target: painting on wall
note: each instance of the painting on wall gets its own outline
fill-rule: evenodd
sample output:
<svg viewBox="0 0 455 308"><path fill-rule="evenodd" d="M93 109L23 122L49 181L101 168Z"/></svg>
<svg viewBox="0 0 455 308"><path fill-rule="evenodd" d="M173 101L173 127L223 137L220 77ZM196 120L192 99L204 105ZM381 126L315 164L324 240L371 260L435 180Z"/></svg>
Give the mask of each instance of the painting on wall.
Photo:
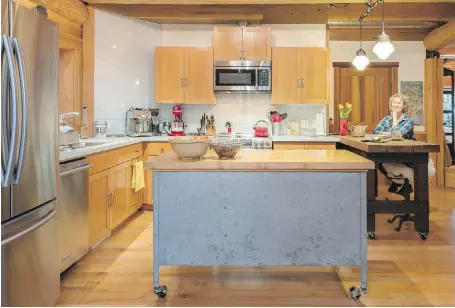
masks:
<svg viewBox="0 0 455 308"><path fill-rule="evenodd" d="M410 104L408 111L408 115L413 119L416 125L424 125L423 107L423 81L401 81L401 93L408 96Z"/></svg>

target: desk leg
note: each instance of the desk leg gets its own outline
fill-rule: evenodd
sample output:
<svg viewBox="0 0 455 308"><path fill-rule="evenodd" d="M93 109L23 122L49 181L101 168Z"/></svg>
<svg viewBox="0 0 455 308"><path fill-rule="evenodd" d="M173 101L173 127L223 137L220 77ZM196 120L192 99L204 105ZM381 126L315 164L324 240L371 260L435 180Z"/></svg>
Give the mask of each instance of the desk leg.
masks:
<svg viewBox="0 0 455 308"><path fill-rule="evenodd" d="M414 200L422 204L422 208L417 212L415 214L415 228L417 232L422 233L429 233L429 199L428 176L428 163L421 163L414 166L415 181L414 194Z"/></svg>
<svg viewBox="0 0 455 308"><path fill-rule="evenodd" d="M369 170L367 173L367 203L370 201L375 201L376 195L376 187L377 177L376 170ZM369 212L367 208L367 231L370 232L375 232L375 213L373 212Z"/></svg>

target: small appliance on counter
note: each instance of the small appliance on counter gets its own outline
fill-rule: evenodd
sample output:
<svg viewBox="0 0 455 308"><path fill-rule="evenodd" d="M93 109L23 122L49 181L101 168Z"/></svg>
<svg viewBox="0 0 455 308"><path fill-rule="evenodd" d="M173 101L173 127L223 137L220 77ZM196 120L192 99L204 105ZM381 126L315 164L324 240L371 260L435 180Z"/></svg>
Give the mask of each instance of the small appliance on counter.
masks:
<svg viewBox="0 0 455 308"><path fill-rule="evenodd" d="M186 136L185 132L184 131L185 125L183 121L183 111L181 106L179 105L174 105L172 109L173 116L173 120L171 123L171 133L167 134L170 136Z"/></svg>
<svg viewBox="0 0 455 308"><path fill-rule="evenodd" d="M318 136L325 136L326 134L326 114L324 113L318 113L316 114L315 125L315 134Z"/></svg>
<svg viewBox="0 0 455 308"><path fill-rule="evenodd" d="M255 132L255 136L256 138L267 137L269 136L268 129L268 124L267 122L263 120L259 120L255 125L253 128Z"/></svg>
<svg viewBox="0 0 455 308"><path fill-rule="evenodd" d="M161 134L159 127L159 121L158 117L159 113L159 109L135 108L131 107L126 114L126 135L133 137L138 137L157 136Z"/></svg>

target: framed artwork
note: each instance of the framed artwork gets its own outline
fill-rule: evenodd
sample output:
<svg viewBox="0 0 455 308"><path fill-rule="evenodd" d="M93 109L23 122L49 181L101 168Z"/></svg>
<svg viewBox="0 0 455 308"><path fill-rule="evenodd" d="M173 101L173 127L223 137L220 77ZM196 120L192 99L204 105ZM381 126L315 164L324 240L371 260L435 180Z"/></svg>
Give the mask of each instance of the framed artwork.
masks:
<svg viewBox="0 0 455 308"><path fill-rule="evenodd" d="M423 104L423 81L401 81L401 93L408 96L410 102L410 106L408 110L408 114L414 121L416 125L424 125Z"/></svg>

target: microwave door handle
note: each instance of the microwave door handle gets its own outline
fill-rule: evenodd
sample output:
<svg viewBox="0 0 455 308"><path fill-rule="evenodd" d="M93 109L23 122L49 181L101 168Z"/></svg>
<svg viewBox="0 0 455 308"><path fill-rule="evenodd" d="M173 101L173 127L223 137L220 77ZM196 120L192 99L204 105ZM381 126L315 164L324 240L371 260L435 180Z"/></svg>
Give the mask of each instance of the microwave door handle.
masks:
<svg viewBox="0 0 455 308"><path fill-rule="evenodd" d="M258 91L259 87L259 82L260 84L259 79L259 69L257 69L255 70L256 78L256 88Z"/></svg>

